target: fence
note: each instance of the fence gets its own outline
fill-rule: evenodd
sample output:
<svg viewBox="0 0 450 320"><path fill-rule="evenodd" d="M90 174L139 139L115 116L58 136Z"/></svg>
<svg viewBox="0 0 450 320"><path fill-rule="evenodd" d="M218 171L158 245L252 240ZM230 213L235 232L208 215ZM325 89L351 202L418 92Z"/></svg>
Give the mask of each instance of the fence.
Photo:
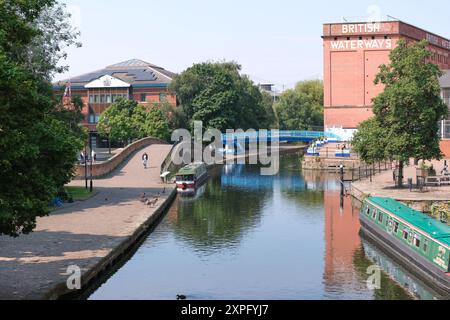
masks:
<svg viewBox="0 0 450 320"><path fill-rule="evenodd" d="M384 162L379 162L371 165L364 163L357 167L354 166L350 168L348 167L345 168L344 177L344 181L349 182L353 182L358 181L364 179L370 179L372 182L372 178L377 175L392 169L390 161L382 161Z"/></svg>

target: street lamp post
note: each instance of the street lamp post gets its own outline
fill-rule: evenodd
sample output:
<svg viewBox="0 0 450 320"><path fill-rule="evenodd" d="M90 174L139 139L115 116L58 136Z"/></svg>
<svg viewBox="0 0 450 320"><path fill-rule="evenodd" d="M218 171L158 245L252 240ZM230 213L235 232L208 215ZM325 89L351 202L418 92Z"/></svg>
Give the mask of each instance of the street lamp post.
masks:
<svg viewBox="0 0 450 320"><path fill-rule="evenodd" d="M109 123L109 119L107 116L105 119L106 128L108 135L108 143L109 151L109 155L111 155L111 141L110 137L111 133L111 128Z"/></svg>
<svg viewBox="0 0 450 320"><path fill-rule="evenodd" d="M93 158L92 141L92 132L90 132L89 135L90 154L90 191L92 194L93 190L93 177L92 173L93 165Z"/></svg>
<svg viewBox="0 0 450 320"><path fill-rule="evenodd" d="M85 188L88 189L88 182L87 165L88 154L87 151L87 143L85 143L84 153L84 157L83 161L84 159L85 175Z"/></svg>

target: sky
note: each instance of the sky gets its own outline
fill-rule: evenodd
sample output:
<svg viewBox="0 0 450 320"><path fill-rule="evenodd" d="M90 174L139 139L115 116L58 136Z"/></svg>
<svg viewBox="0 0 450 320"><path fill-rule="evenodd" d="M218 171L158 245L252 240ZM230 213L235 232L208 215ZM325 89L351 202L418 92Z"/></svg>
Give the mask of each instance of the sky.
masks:
<svg viewBox="0 0 450 320"><path fill-rule="evenodd" d="M391 16L450 39L450 0L437 0L430 2L419 0L342 0L338 1L310 0L280 0L276 1L258 0L104 0L63 0L72 16L72 23L80 30L82 47L67 49L68 57L64 64L69 66L69 72L55 77L55 81L65 79L102 68L115 63L135 58L155 64L178 74L195 63L208 61L233 60L242 65L242 72L248 75L257 83L274 83L278 90L293 87L298 81L322 78L323 59L321 34L323 23L342 22L344 18Z"/></svg>

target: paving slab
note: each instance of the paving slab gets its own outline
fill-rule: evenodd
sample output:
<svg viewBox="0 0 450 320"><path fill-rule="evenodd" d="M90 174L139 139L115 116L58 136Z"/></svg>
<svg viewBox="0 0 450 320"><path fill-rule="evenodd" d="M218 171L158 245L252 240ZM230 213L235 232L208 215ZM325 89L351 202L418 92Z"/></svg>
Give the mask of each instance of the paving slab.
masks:
<svg viewBox="0 0 450 320"><path fill-rule="evenodd" d="M432 187L428 186L422 191L414 187L411 192L407 187L400 189L396 188L392 171L386 171L376 175L372 178L372 182L368 179L352 183L352 188L356 189L355 192L360 192L367 195L393 198L400 201L450 201L450 186L439 186ZM416 184L416 166L412 165L405 168L404 173L404 180L406 181L411 177ZM438 176L444 167L444 161L432 161L427 164L433 164Z"/></svg>

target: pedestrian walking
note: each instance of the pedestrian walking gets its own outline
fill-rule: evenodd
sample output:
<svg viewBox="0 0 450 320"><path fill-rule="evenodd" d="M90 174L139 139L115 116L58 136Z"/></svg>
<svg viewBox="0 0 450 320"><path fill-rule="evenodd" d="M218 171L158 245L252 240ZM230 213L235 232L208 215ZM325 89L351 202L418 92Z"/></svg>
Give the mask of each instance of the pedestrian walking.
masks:
<svg viewBox="0 0 450 320"><path fill-rule="evenodd" d="M446 159L444 162L444 167L441 173L441 175L447 176L450 175L449 170L449 169Z"/></svg>
<svg viewBox="0 0 450 320"><path fill-rule="evenodd" d="M147 168L149 157L147 153L144 153L142 156L142 160L144 168L144 169L148 169Z"/></svg>
<svg viewBox="0 0 450 320"><path fill-rule="evenodd" d="M93 149L91 152L91 158L95 163L97 159L97 155L95 151Z"/></svg>
<svg viewBox="0 0 450 320"><path fill-rule="evenodd" d="M391 167L393 175L393 180L395 183L396 179L396 175L397 165L395 161L394 160L391 164Z"/></svg>

